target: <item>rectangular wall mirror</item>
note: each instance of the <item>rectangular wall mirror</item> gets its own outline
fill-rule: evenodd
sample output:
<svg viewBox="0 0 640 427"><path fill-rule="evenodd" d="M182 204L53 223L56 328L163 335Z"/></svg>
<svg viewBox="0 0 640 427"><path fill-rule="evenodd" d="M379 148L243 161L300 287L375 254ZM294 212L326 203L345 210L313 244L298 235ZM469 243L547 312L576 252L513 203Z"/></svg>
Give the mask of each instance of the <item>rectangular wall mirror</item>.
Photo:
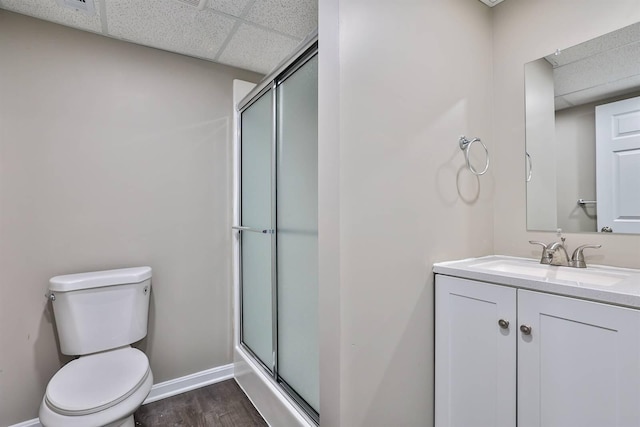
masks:
<svg viewBox="0 0 640 427"><path fill-rule="evenodd" d="M557 51L535 61L525 64L526 142L524 178L527 190L527 229L531 231L606 232L640 234L640 22L575 46Z"/></svg>

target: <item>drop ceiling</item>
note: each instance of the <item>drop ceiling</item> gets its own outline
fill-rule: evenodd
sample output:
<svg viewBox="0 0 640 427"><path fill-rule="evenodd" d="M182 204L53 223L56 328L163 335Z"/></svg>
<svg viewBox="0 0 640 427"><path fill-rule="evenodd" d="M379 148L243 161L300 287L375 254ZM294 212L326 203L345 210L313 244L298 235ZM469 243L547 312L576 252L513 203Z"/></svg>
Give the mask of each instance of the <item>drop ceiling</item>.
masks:
<svg viewBox="0 0 640 427"><path fill-rule="evenodd" d="M550 63L553 68L553 72L556 110L598 101L620 95L640 91L640 22L621 29L567 49L559 50L555 53L545 57L546 61Z"/></svg>
<svg viewBox="0 0 640 427"><path fill-rule="evenodd" d="M151 47L196 57L265 74L295 50L305 37L317 29L317 0L0 0L0 8L71 27ZM78 2L91 2L94 10L88 12L63 5Z"/></svg>

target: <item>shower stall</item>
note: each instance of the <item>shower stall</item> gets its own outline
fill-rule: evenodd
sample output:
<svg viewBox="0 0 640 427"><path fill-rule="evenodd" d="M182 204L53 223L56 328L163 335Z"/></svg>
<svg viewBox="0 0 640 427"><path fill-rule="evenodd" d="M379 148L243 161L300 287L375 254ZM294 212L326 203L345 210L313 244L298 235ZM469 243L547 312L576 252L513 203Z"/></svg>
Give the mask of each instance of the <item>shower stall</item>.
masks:
<svg viewBox="0 0 640 427"><path fill-rule="evenodd" d="M250 373L259 377L291 404L307 420L318 423L319 415L318 287L318 177L317 121L318 77L317 38L314 38L253 90L238 104L237 191L237 206L234 230L237 237L236 272L238 287L238 351L251 362L247 364L257 372Z"/></svg>

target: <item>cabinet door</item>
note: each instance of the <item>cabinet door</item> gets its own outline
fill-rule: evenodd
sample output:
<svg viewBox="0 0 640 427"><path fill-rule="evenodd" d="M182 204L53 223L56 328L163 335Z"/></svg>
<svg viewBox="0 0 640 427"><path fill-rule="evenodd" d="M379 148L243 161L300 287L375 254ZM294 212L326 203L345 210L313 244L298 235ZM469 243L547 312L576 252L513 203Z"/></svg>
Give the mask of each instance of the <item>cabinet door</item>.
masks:
<svg viewBox="0 0 640 427"><path fill-rule="evenodd" d="M532 329L528 336L518 330L518 427L565 427L570 426L591 427L640 426L640 332L638 311L609 305L528 291L519 290L518 295L518 310L519 326L524 324Z"/></svg>
<svg viewBox="0 0 640 427"><path fill-rule="evenodd" d="M435 379L436 383L435 402L435 427L514 427L516 420L516 289L445 276L436 275L436 306ZM499 319L510 322L505 329L499 325Z"/></svg>

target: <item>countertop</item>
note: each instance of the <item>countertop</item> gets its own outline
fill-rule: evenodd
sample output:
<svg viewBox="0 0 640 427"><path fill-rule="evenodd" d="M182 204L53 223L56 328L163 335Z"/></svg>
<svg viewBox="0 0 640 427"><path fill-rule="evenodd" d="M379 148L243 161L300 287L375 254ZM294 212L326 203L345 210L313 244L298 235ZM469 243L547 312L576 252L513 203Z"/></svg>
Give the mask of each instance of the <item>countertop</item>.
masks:
<svg viewBox="0 0 640 427"><path fill-rule="evenodd" d="M433 267L434 273L519 288L613 304L640 309L640 270L594 265L582 269L562 266L540 265L539 260L498 255L492 255L483 257L435 263Z"/></svg>

